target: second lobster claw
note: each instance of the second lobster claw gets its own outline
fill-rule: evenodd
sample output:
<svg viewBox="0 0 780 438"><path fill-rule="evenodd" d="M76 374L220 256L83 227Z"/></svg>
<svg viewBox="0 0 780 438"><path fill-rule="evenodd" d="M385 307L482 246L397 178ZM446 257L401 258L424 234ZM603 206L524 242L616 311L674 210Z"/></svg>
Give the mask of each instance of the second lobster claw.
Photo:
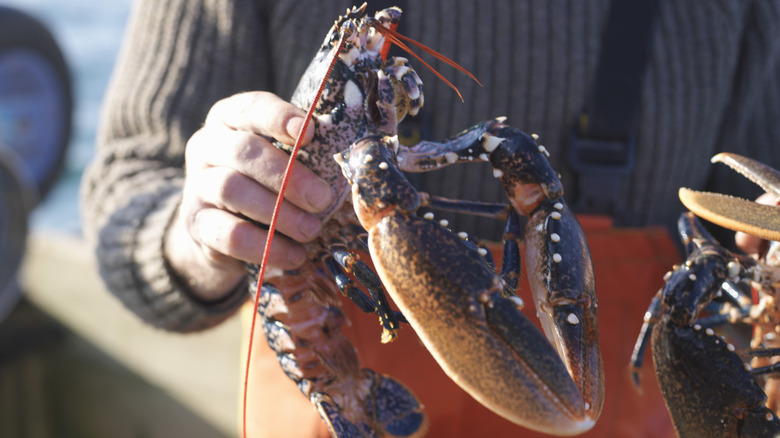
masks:
<svg viewBox="0 0 780 438"><path fill-rule="evenodd" d="M716 224L732 230L744 232L767 240L780 241L780 207L762 204L723 194L696 191L682 187L679 191L679 198L685 206L698 216ZM725 164L746 177L761 187L768 193L780 199L780 172L767 165L746 157L731 153L720 153L712 158L712 163L719 162Z"/></svg>

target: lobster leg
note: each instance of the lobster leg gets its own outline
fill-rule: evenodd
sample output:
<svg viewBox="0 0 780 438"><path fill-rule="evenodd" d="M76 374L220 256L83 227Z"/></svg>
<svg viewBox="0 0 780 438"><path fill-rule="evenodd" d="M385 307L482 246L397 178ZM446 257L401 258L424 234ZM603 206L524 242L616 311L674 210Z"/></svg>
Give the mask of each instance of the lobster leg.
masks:
<svg viewBox="0 0 780 438"><path fill-rule="evenodd" d="M377 303L368 295L361 290L357 288L352 280L333 257L327 257L325 260L326 265L340 291L345 295L364 312L373 314L377 312Z"/></svg>
<svg viewBox="0 0 780 438"><path fill-rule="evenodd" d="M649 307L644 316L644 320L630 360L630 370L632 382L637 390L641 390L640 382L641 370L643 366L645 354L653 329L661 317L662 307L661 290L653 298Z"/></svg>
<svg viewBox="0 0 780 438"><path fill-rule="evenodd" d="M399 324L396 312L391 309L384 292L384 288L381 281L371 269L354 254L341 245L332 245L330 250L333 257L341 267L354 274L356 279L369 290L375 306L371 313L375 313L379 316L383 329L381 341L384 343L390 342L396 338Z"/></svg>

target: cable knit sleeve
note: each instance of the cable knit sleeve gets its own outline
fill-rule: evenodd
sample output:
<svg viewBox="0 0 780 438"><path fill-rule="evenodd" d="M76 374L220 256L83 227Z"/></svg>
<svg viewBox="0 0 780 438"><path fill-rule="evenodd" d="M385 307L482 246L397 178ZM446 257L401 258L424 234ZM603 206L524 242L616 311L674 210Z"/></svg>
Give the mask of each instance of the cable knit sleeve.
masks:
<svg viewBox="0 0 780 438"><path fill-rule="evenodd" d="M213 326L229 316L246 298L246 287L242 284L221 302L201 303L182 286L163 256L164 235L179 204L184 177L183 160L186 141L201 125L211 105L218 100L240 91L267 88L269 81L263 23L255 5L249 0L222 1L216 0L139 0L133 9L124 43L104 105L96 155L85 173L82 184L82 209L85 237L94 247L101 275L109 290L131 310L152 325L174 331L193 331Z"/></svg>

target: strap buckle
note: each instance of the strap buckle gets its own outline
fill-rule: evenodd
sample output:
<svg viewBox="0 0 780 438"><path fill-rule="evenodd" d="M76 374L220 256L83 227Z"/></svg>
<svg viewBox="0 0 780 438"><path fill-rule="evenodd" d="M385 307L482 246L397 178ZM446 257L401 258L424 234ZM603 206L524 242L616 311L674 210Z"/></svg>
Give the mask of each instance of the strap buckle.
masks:
<svg viewBox="0 0 780 438"><path fill-rule="evenodd" d="M611 215L618 223L624 216L624 209L618 203L620 187L624 177L632 173L635 167L635 140L632 135L626 141L616 140L605 140L581 137L574 129L570 135L569 164L578 177L577 192L572 205L575 211L583 213Z"/></svg>

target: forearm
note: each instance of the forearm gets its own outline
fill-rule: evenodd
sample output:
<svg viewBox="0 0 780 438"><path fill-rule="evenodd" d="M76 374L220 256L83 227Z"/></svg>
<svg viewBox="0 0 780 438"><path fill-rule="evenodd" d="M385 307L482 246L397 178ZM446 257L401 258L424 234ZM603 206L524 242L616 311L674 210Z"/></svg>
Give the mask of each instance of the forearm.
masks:
<svg viewBox="0 0 780 438"><path fill-rule="evenodd" d="M189 331L207 328L227 318L246 297L246 288L235 284L232 291L225 290L221 299L209 302L200 299L180 280L180 276L170 267L163 250L166 235L171 219L178 205L180 194L180 183L174 179L168 180L165 176L172 171L155 172L146 170L135 175L123 174L121 178L108 184L104 181L93 187L111 187L112 191L98 190L85 194L85 231L89 239L95 246L96 259L103 279L108 289L133 312L151 325L173 331ZM85 177L88 182L96 177L94 167Z"/></svg>
<svg viewBox="0 0 780 438"><path fill-rule="evenodd" d="M129 26L128 37L121 53L104 106L95 158L85 173L82 185L82 208L85 235L94 248L101 275L108 289L136 314L152 325L174 331L192 331L212 326L230 316L247 295L242 278L235 275L213 281L207 294L183 271L175 269L166 256L166 239L179 204L184 177L184 152L187 139L201 126L211 105L218 100L239 90L260 87L264 76L254 63L262 60L249 57L245 52L253 50L253 44L218 33L217 24L231 23L234 30L255 42L261 40L250 30L258 27L249 21L253 16L243 1L221 2L219 8L200 6L194 1L141 1L136 4ZM165 29L178 21L180 31L172 32ZM201 269L204 277L212 273Z"/></svg>

